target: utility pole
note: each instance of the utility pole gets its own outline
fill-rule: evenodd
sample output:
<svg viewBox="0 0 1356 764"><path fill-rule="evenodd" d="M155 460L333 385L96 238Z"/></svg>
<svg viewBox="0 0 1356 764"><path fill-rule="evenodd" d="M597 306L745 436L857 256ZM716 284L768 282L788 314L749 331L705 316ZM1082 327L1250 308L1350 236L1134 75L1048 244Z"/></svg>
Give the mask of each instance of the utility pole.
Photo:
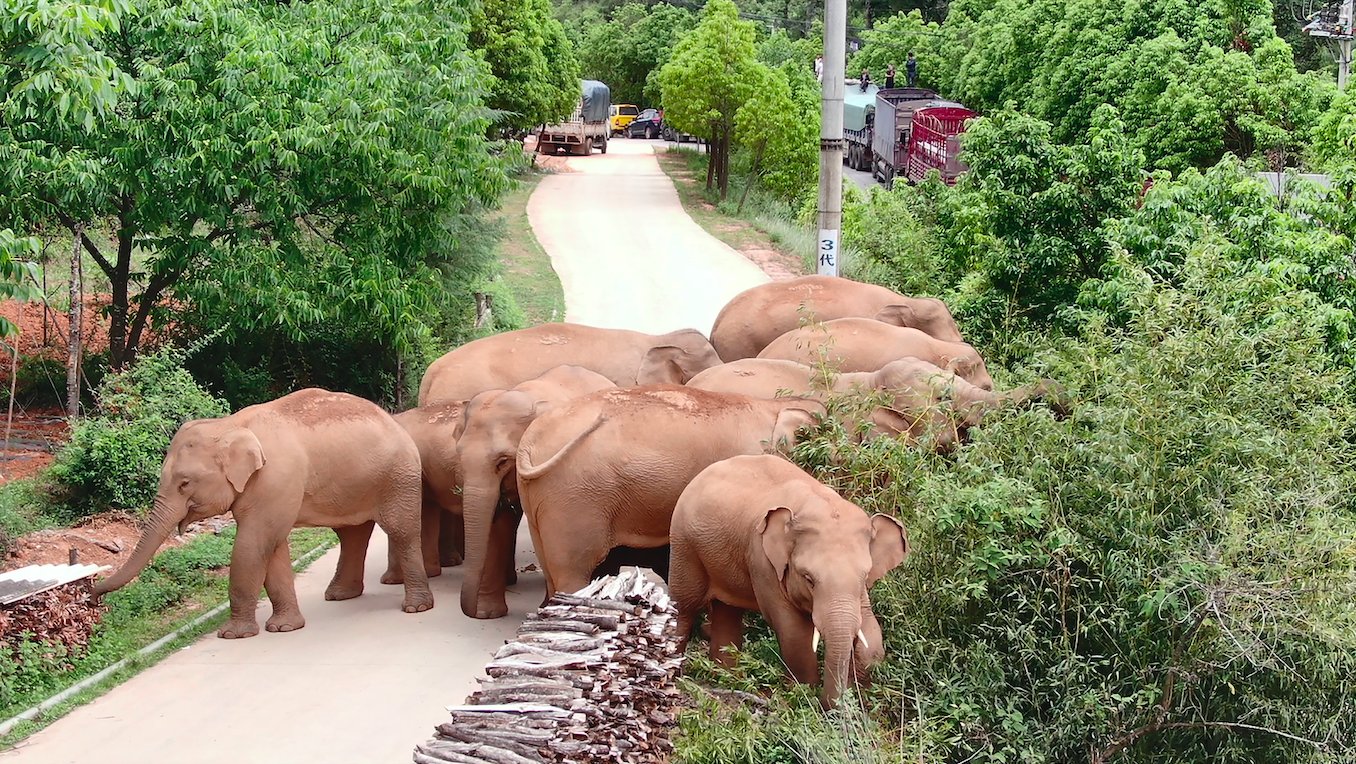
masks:
<svg viewBox="0 0 1356 764"><path fill-rule="evenodd" d="M843 102L846 49L846 0L825 0L820 155L818 234L816 244L818 265L817 272L822 275L839 276L840 260L839 238L842 210Z"/></svg>
<svg viewBox="0 0 1356 764"><path fill-rule="evenodd" d="M1339 91L1344 90L1349 84L1353 45L1353 21L1355 1L1351 0L1340 0L1339 2L1321 9L1310 16L1310 20L1303 30L1312 36L1329 38L1336 44L1338 71L1337 79Z"/></svg>

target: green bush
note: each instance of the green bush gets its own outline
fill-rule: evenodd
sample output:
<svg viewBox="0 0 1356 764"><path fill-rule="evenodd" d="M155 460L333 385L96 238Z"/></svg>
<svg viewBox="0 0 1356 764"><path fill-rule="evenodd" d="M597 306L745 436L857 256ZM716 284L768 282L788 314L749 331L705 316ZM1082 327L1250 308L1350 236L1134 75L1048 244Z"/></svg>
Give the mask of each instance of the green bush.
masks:
<svg viewBox="0 0 1356 764"><path fill-rule="evenodd" d="M110 374L97 389L95 413L74 425L69 442L59 453L48 475L56 488L60 519L67 522L108 509L139 510L149 505L154 497L165 452L176 430L187 420L223 416L229 413L225 403L204 390L183 367L186 352L166 349L141 358L124 372Z"/></svg>
<svg viewBox="0 0 1356 764"><path fill-rule="evenodd" d="M47 497L35 481L31 480L15 480L0 486L0 559L4 558L16 537L48 527L52 521L43 513L47 508Z"/></svg>

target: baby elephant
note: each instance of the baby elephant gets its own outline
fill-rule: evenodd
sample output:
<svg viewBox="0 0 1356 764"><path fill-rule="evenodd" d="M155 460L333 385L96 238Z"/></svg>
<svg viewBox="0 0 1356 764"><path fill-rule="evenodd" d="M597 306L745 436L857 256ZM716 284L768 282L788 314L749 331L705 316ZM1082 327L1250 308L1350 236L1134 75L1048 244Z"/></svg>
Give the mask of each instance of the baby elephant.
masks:
<svg viewBox="0 0 1356 764"><path fill-rule="evenodd" d="M822 632L825 644L825 674L820 703L832 707L846 684L884 656L880 626L872 613L868 593L870 586L903 561L909 549L905 530L897 520L881 514L871 516L792 464L774 455L737 456L711 465L691 481L679 499L672 519L670 588L678 609L678 631L685 647L698 612L709 606L711 658L727 666L733 661L721 648L742 643L742 614L747 609L761 612L778 636L783 659L795 680L813 685L819 681L817 646Z"/></svg>

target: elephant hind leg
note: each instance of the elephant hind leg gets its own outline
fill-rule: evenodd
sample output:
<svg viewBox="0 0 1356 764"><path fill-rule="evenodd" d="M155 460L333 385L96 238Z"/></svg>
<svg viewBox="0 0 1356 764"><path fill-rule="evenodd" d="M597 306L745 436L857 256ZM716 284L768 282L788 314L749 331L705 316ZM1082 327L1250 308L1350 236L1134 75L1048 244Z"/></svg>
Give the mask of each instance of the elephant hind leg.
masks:
<svg viewBox="0 0 1356 764"><path fill-rule="evenodd" d="M391 544L391 555L395 557L402 574L405 592L402 608L408 614L432 609L434 601L425 570L421 537L422 522L421 480L417 472L413 475L397 476L390 492L376 508L376 522L389 537Z"/></svg>
<svg viewBox="0 0 1356 764"><path fill-rule="evenodd" d="M442 507L431 501L426 488L421 508L420 547L426 576L430 578L440 576L442 572L439 559L441 534L448 530L449 523L455 517L459 530L461 517L444 511ZM404 576L399 562L400 554L394 538L388 535L388 565L380 580L382 584L392 585L404 583ZM459 557L455 564L461 564Z"/></svg>
<svg viewBox="0 0 1356 764"><path fill-rule="evenodd" d="M685 649L691 637L698 613L707 605L709 588L709 575L685 538L676 535L672 540L669 579L670 593L677 609L677 629L680 651Z"/></svg>
<svg viewBox="0 0 1356 764"><path fill-rule="evenodd" d="M578 522L579 513L557 511L552 514L562 517L573 516L577 520L573 523L554 523L550 517L544 519L538 514L536 527L533 527L533 538L540 562L547 576L546 599L558 592L572 593L585 587L591 579L591 574L606 558L613 545L612 537L607 528L591 527L588 522Z"/></svg>
<svg viewBox="0 0 1356 764"><path fill-rule="evenodd" d="M441 510L435 515L432 537L432 551L425 549L425 567L430 570L463 565L465 555L465 540L464 519L461 511ZM429 564L431 559L435 563L431 568ZM431 576L439 573L430 573ZM428 525L424 532L428 531Z"/></svg>
<svg viewBox="0 0 1356 764"><path fill-rule="evenodd" d="M294 574L290 556L289 542L285 540L278 544L269 560L265 576L264 586L272 606L272 614L266 623L266 630L270 632L290 632L304 627L305 620L300 611L294 585Z"/></svg>
<svg viewBox="0 0 1356 764"><path fill-rule="evenodd" d="M340 556L334 577L325 592L325 600L334 601L355 598L363 593L365 560L369 542L375 524L372 520L358 525L334 528L340 542Z"/></svg>

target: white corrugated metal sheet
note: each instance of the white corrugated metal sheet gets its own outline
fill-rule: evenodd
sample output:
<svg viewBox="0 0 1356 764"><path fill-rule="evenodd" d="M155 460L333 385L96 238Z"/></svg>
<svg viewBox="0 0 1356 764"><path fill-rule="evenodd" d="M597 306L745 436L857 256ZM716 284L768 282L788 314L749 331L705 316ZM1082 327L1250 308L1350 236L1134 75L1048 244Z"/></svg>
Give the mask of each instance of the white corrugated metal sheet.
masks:
<svg viewBox="0 0 1356 764"><path fill-rule="evenodd" d="M6 605L47 590L91 576L109 568L104 566L90 564L78 565L35 565L21 568L0 574L0 605Z"/></svg>

